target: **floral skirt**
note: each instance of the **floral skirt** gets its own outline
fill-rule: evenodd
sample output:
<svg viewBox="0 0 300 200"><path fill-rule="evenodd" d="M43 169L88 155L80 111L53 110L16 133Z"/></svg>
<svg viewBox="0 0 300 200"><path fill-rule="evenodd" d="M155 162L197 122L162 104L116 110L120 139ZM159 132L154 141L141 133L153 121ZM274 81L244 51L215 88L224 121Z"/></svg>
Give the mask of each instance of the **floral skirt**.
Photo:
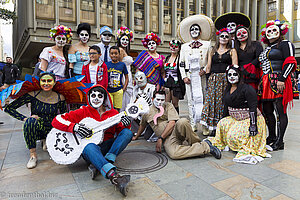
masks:
<svg viewBox="0 0 300 200"><path fill-rule="evenodd" d="M222 99L223 99L224 91L227 85L226 74L224 73L215 73L211 74L208 80L207 87L207 94L206 92L204 106L202 111L200 123L205 126L210 130L215 130L219 121L223 116L223 113L224 107Z"/></svg>
<svg viewBox="0 0 300 200"><path fill-rule="evenodd" d="M255 136L249 136L250 117L244 120L239 121L230 116L221 119L217 126L216 135L215 137L209 138L213 145L217 147L222 150L227 146L232 150L237 152L236 158L238 158L247 155L266 157L266 125L263 115L257 116L257 120L258 134Z"/></svg>

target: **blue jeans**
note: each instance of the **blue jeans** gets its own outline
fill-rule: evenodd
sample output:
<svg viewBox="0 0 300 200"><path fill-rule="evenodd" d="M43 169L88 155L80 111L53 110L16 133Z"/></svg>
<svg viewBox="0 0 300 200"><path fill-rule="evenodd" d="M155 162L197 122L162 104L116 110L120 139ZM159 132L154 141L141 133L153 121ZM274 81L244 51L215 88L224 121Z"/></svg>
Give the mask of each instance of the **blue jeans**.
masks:
<svg viewBox="0 0 300 200"><path fill-rule="evenodd" d="M82 154L85 159L93 164L101 173L107 179L106 175L109 170L117 168L112 164L111 163L107 161L109 160L115 163L116 156L118 156L126 147L130 142L133 136L133 135L130 129L124 128L118 135L115 139L111 139L103 142L99 146L93 143L88 144L84 149Z"/></svg>

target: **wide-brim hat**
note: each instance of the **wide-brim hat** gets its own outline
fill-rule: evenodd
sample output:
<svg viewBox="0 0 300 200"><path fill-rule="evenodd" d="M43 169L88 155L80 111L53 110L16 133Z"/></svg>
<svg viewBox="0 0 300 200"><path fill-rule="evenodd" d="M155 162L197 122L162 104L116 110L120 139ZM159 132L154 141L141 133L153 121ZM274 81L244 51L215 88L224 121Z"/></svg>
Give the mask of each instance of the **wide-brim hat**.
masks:
<svg viewBox="0 0 300 200"><path fill-rule="evenodd" d="M184 43L188 42L192 40L192 38L190 34L190 28L193 24L197 24L199 25L201 29L201 33L200 38L202 40L210 40L213 34L214 26L213 21L208 17L204 15L200 14L196 15L193 15L186 18L181 21L178 27L178 32L177 30L178 36Z"/></svg>
<svg viewBox="0 0 300 200"><path fill-rule="evenodd" d="M217 30L219 30L226 27L229 22L235 22L237 26L238 25L242 25L245 27L249 28L251 25L251 20L248 16L243 13L237 12L230 12L222 15L217 18L214 23Z"/></svg>

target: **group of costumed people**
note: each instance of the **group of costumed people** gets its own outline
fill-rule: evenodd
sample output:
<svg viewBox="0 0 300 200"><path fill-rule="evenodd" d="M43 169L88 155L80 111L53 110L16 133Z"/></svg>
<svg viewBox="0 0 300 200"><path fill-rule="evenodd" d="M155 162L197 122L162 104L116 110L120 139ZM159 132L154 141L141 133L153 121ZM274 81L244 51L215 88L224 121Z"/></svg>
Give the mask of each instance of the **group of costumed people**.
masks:
<svg viewBox="0 0 300 200"><path fill-rule="evenodd" d="M210 153L217 159L221 159L221 150L238 152L232 161L244 163L255 164L270 156L267 152L267 147L272 150L284 149L283 139L288 123L287 108L298 95L295 79L293 73L297 65L294 45L284 37L291 25L279 20L269 21L264 25L261 34L262 40L267 46L264 50L260 42L251 40L250 28L252 23L249 17L242 13L233 12L221 15L214 22L206 15L196 15L185 18L179 25L177 34L180 39L173 39L169 43L171 53L166 57L156 52L161 40L156 33L148 33L142 41L142 45L147 49L142 51L134 61L130 54L130 44L133 38L133 33L128 27L121 27L116 34L116 46L110 46L113 35L112 31L107 25L100 29L101 43L90 46L91 28L87 23L79 24L76 32L80 41L71 45L72 38L72 30L66 26L60 25L50 30L50 37L57 43L53 46L44 48L40 56L41 62L38 67L41 71L40 76L26 76L25 80L9 87L0 93L0 99L3 103L8 97L16 99L5 108L5 112L17 119L25 122L23 130L26 144L30 152L30 159L26 167L30 169L37 166L36 141L43 140L43 150L48 150L54 161L60 164L70 164L75 161L56 161L56 153L63 153L62 160L72 155L75 150L67 141L72 139L78 144L86 142L79 152L89 165L92 180L100 173L119 189L123 195L127 196L127 185L130 180L130 175L119 175L114 164L117 157L132 140L137 140L143 133L145 138L156 137L156 151L161 153L163 145L170 158L177 159L202 156ZM189 119L179 117L179 101L187 95ZM20 106L31 103L31 116L25 116L17 111ZM212 136L202 141L197 134L197 128L201 126L202 134ZM53 134L57 141L50 141L48 134L52 128L61 131ZM89 138L98 137L98 132L104 132L103 137L93 143ZM214 47L210 44L215 27L217 31ZM99 124L92 128L88 121L95 121ZM145 110L142 115L136 116L139 109ZM58 147L60 142L66 143L63 148ZM47 136L47 146L44 142Z"/></svg>

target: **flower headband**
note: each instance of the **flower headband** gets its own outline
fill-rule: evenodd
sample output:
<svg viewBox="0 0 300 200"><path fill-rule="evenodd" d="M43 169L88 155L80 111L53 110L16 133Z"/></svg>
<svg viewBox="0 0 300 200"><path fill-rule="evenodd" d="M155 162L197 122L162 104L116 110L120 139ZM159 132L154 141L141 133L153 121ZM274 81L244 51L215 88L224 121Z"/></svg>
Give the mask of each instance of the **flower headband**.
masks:
<svg viewBox="0 0 300 200"><path fill-rule="evenodd" d="M147 48L148 42L152 40L156 42L157 45L160 45L161 44L161 40L157 35L157 34L150 32L152 33L148 33L144 39L142 41L143 46L146 48Z"/></svg>
<svg viewBox="0 0 300 200"><path fill-rule="evenodd" d="M271 26L273 25L277 25L279 27L281 35L285 35L292 26L289 22L281 21L277 19L275 20L271 20L269 21L265 24L261 26L262 31L261 34L262 38L261 41L266 44L268 44L268 39L266 37L266 29Z"/></svg>
<svg viewBox="0 0 300 200"><path fill-rule="evenodd" d="M132 31L128 28L125 26L121 26L118 30L116 34L117 36L118 41L123 35L125 35L129 37L129 41L132 41L133 37L133 31Z"/></svg>
<svg viewBox="0 0 300 200"><path fill-rule="evenodd" d="M49 32L50 30L50 38L53 39L57 36L60 35L65 35L67 39L67 43L71 43L72 37L72 32L71 28L69 28L63 25L59 25L55 27L50 29Z"/></svg>
<svg viewBox="0 0 300 200"><path fill-rule="evenodd" d="M223 32L228 32L229 33L231 29L225 28L223 28L216 32L216 35L218 35L222 33Z"/></svg>
<svg viewBox="0 0 300 200"><path fill-rule="evenodd" d="M169 43L170 47L172 45L178 46L181 46L181 42L178 40L171 40Z"/></svg>
<svg viewBox="0 0 300 200"><path fill-rule="evenodd" d="M227 65L226 72L230 70L228 69L233 69L234 68L238 70L240 70L239 66L237 65L229 65L228 67Z"/></svg>

